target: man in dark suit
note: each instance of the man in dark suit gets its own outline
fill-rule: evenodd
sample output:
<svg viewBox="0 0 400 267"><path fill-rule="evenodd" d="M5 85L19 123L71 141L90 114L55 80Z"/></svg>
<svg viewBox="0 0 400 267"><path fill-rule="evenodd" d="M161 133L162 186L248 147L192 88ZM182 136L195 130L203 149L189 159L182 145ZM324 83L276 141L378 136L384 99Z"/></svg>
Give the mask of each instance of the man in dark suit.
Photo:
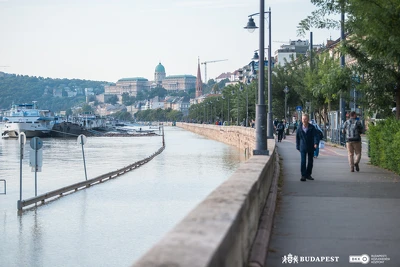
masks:
<svg viewBox="0 0 400 267"><path fill-rule="evenodd" d="M301 157L301 181L314 180L314 178L310 175L312 174L313 162L314 151L317 147L319 142L316 128L311 124L309 122L309 114L302 114L302 124L300 124L296 134L296 150L300 151ZM308 164L305 163L308 161Z"/></svg>

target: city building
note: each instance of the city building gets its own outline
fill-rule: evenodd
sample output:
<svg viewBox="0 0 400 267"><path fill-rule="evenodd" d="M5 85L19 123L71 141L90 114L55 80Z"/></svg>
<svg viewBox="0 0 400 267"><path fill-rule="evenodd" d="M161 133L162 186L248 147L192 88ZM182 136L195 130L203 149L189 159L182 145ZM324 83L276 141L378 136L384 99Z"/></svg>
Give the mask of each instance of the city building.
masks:
<svg viewBox="0 0 400 267"><path fill-rule="evenodd" d="M162 83L162 82L166 77L165 67L159 62L160 63L156 66L155 71L154 78L154 82L155 84L160 86Z"/></svg>
<svg viewBox="0 0 400 267"><path fill-rule="evenodd" d="M309 40L299 40L301 39L293 41L289 40L289 44L285 44L281 45L281 48L275 51L275 61L277 64L284 65L285 61L290 62L292 61L292 56L295 61L299 56L300 55L306 55L310 48L310 45ZM322 48L322 45L313 45L313 48L316 49Z"/></svg>
<svg viewBox="0 0 400 267"><path fill-rule="evenodd" d="M185 117L186 115L187 117L190 104L190 100L186 97L166 97L165 101L164 102L164 109L166 109L170 108L173 110L181 111Z"/></svg>
<svg viewBox="0 0 400 267"><path fill-rule="evenodd" d="M167 76L162 82L162 87L168 91L189 91L187 90L192 89L196 88L196 77L192 75L170 75L172 76Z"/></svg>
<svg viewBox="0 0 400 267"><path fill-rule="evenodd" d="M136 96L139 91L150 89L150 85L148 80L144 78L140 77L135 77L133 78L123 78L117 81L117 83L112 85L105 86L105 94L123 95L121 94L126 93L127 93L131 96Z"/></svg>

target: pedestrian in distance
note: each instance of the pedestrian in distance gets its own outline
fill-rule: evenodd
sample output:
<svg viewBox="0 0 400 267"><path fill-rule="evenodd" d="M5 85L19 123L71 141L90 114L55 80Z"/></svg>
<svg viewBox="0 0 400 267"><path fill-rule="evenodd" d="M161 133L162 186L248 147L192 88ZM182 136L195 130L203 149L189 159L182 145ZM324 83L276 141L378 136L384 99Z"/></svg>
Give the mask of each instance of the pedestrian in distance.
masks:
<svg viewBox="0 0 400 267"><path fill-rule="evenodd" d="M301 158L301 177L300 181L313 180L315 179L311 176L313 167L313 161L314 151L318 146L318 134L316 129L313 125L309 123L309 114L302 114L302 123L300 124L296 134L296 149L300 152Z"/></svg>
<svg viewBox="0 0 400 267"><path fill-rule="evenodd" d="M293 130L292 134L297 130L298 124L297 120L296 120L293 125Z"/></svg>
<svg viewBox="0 0 400 267"><path fill-rule="evenodd" d="M357 118L356 112L352 111L350 114L350 118L344 123L343 132L346 136L346 145L348 153L348 159L350 167L350 171L354 173L354 168L357 172L360 170L359 165L361 158L362 147L361 142L361 134L363 130L363 127L361 123ZM355 158L353 157L355 153Z"/></svg>
<svg viewBox="0 0 400 267"><path fill-rule="evenodd" d="M314 120L312 120L312 123L315 127L317 131L316 130L318 139L318 145L314 152L314 158L318 158L319 154L319 148L321 140L323 140L324 135L322 130L319 126L317 122Z"/></svg>
<svg viewBox="0 0 400 267"><path fill-rule="evenodd" d="M282 140L283 135L284 131L284 125L282 121L280 121L277 126L278 142L281 142Z"/></svg>

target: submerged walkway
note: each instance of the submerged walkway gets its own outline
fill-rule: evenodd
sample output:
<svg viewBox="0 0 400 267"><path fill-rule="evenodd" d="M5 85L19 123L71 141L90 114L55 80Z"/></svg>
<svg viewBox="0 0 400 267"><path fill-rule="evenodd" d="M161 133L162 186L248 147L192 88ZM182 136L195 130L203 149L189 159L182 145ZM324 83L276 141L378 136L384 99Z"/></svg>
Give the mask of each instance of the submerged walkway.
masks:
<svg viewBox="0 0 400 267"><path fill-rule="evenodd" d="M369 159L364 150L360 165L360 172L351 173L347 160L347 152L344 148L327 146L324 150L320 150L320 156L314 160L313 176L315 181L300 182L300 156L295 147L295 136L291 135L277 145L282 162L284 184L282 190L275 215L273 234L270 241L266 266L271 267L292 265L288 261L288 255L297 256L298 264L293 264L297 266L366 266L360 263L349 263L349 255L368 255L372 265L373 255L386 257L391 259L384 261L383 266L400 266L400 177L390 172L368 164ZM339 257L338 262L324 263L319 262L307 263L301 262L301 257L305 257L309 260L317 261L325 257ZM338 258L329 258L330 262Z"/></svg>

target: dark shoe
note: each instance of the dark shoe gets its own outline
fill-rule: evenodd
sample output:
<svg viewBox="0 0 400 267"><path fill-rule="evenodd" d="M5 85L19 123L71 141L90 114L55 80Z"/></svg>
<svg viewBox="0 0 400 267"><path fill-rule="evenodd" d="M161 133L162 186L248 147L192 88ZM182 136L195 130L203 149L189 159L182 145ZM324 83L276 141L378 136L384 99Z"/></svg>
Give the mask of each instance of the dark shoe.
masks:
<svg viewBox="0 0 400 267"><path fill-rule="evenodd" d="M354 172L354 167L351 167L351 172Z"/></svg>
<svg viewBox="0 0 400 267"><path fill-rule="evenodd" d="M359 164L355 164L355 168L358 173L360 169L359 167ZM354 170L353 169L353 171L354 171Z"/></svg>
<svg viewBox="0 0 400 267"><path fill-rule="evenodd" d="M306 177L302 176L300 180L300 181L304 181L302 182L306 181Z"/></svg>
<svg viewBox="0 0 400 267"><path fill-rule="evenodd" d="M310 180L314 180L314 179L311 175L306 178L306 179Z"/></svg>

